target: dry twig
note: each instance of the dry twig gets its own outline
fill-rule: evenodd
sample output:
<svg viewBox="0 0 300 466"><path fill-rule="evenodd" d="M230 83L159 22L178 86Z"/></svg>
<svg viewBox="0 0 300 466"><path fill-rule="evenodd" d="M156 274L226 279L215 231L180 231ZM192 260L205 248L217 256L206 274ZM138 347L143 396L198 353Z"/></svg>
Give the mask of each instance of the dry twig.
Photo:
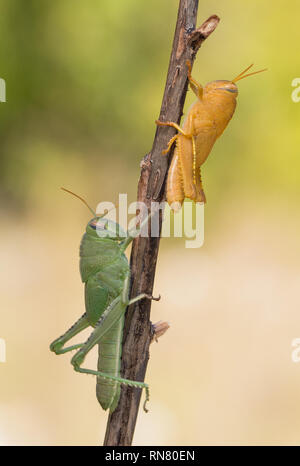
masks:
<svg viewBox="0 0 300 466"><path fill-rule="evenodd" d="M177 22L164 94L160 113L159 120L179 122L182 114L188 83L186 61L190 60L192 64L197 52L202 43L215 29L219 21L217 16L213 15L198 28L195 28L198 8L198 0L180 0ZM124 332L121 376L133 380L144 381L145 374L149 357L149 347L152 337L150 318L151 300L142 300L129 307L127 311ZM143 201L150 209L151 201L161 202L164 198L164 187L169 162L167 157L162 157L162 150L166 147L169 140L174 134L174 128L157 127L152 150L144 159L141 165L141 173L138 185L138 201ZM120 446L131 445L137 418L141 394L139 389L123 385L119 404L116 410L109 416L105 438L104 445ZM132 275L131 298L143 292L152 294L160 237L143 238L139 237L134 240L131 256L131 271Z"/></svg>

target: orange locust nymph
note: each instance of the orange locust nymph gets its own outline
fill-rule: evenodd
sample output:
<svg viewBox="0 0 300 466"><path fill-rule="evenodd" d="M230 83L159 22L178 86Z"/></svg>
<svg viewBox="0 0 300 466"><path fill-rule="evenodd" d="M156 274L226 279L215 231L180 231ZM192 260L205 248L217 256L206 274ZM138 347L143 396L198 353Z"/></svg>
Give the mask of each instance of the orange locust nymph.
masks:
<svg viewBox="0 0 300 466"><path fill-rule="evenodd" d="M189 84L197 99L190 108L182 128L174 122L164 122L157 120L155 124L163 126L171 126L178 130L177 134L171 138L166 149L162 154L167 154L171 148L174 142L176 142L174 154L168 171L167 190L167 200L171 208L175 211L179 210L186 197L196 202L206 202L201 177L201 167L210 153L215 142L221 135L227 126L233 115L236 107L236 100L238 93L236 82L249 76L265 71L265 69L245 74L253 65L249 66L233 80L217 80L209 83L204 87L191 76L191 63L187 61Z"/></svg>

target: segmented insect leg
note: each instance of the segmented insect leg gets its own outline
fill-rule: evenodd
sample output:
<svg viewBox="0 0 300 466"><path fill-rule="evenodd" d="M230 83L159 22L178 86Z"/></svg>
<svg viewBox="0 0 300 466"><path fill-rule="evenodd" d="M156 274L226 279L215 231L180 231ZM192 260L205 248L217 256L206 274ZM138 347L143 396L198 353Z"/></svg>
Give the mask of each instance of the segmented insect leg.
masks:
<svg viewBox="0 0 300 466"><path fill-rule="evenodd" d="M196 150L195 139L196 138L192 137L192 142L193 160L193 181L196 186L196 167L197 157Z"/></svg>
<svg viewBox="0 0 300 466"><path fill-rule="evenodd" d="M128 297L126 303L122 303L122 296L117 297L106 309L100 318L94 330L88 339L72 358L71 362L75 370L82 373L90 374L102 377L108 380L113 380L123 384L139 388L145 388L146 392L146 398L149 398L149 386L143 382L139 382L109 375L100 371L97 371L80 367L89 351L96 345L116 321L120 319L125 312L128 304L130 304L140 299L146 298L153 299L153 298L146 294L142 294L128 302ZM128 281L123 285L128 289Z"/></svg>
<svg viewBox="0 0 300 466"><path fill-rule="evenodd" d="M196 187L194 181L193 171L194 161L196 156L193 152L193 144L194 138L188 139L180 135L178 141L177 145L179 162L180 169L182 177L182 185L184 193L184 197L194 200L196 199Z"/></svg>
<svg viewBox="0 0 300 466"><path fill-rule="evenodd" d="M187 64L188 70L188 77L190 86L192 90L198 98L202 98L203 93L203 89L202 85L195 80L191 75L191 63L188 59L186 63Z"/></svg>
<svg viewBox="0 0 300 466"><path fill-rule="evenodd" d="M173 144L177 139L178 138L178 134L175 134L169 141L166 149L162 151L162 154L165 155L170 151Z"/></svg>
<svg viewBox="0 0 300 466"><path fill-rule="evenodd" d="M78 365L79 366L76 366L73 361L74 369L79 372L83 373L99 376L107 380L112 380L125 385L137 388L144 389L145 389L146 398L143 407L146 413L147 412L149 411L146 409L146 405L150 398L149 385L143 382L134 381L126 379L120 377L116 377L109 375L106 374L102 372L89 369L82 368ZM74 359L73 357L72 360Z"/></svg>
<svg viewBox="0 0 300 466"><path fill-rule="evenodd" d="M147 299L158 301L162 298L160 295L156 298L151 295L149 295L145 293L143 293L130 300L128 298L129 288L129 284L130 274L128 273L125 278L124 283L121 299L122 299L122 303L126 306L130 305L138 301L146 298Z"/></svg>
<svg viewBox="0 0 300 466"><path fill-rule="evenodd" d="M197 185L197 195L196 202L201 202L206 203L206 197L203 188L201 173L201 167L199 167L199 176L196 181Z"/></svg>
<svg viewBox="0 0 300 466"><path fill-rule="evenodd" d="M171 208L176 212L180 209L185 197L183 187L183 183L181 169L179 159L178 149L176 148L169 168L167 182L167 200Z"/></svg>
<svg viewBox="0 0 300 466"><path fill-rule="evenodd" d="M145 294L147 293L143 293L139 295L132 299L128 302L128 305L130 305L142 299L148 299L158 301L162 298L161 297L160 294L157 298L151 295Z"/></svg>
<svg viewBox="0 0 300 466"><path fill-rule="evenodd" d="M64 348L63 349L64 344L72 338L90 325L87 318L86 313L84 313L75 323L70 329L61 336L52 342L49 349L57 354L62 354L72 350L78 349L78 348L82 347L83 343L74 345Z"/></svg>
<svg viewBox="0 0 300 466"><path fill-rule="evenodd" d="M177 123L168 121L167 122L163 122L159 120L156 120L155 123L159 126L167 126L174 127L180 133L184 136L188 138L192 138L192 133L186 133Z"/></svg>

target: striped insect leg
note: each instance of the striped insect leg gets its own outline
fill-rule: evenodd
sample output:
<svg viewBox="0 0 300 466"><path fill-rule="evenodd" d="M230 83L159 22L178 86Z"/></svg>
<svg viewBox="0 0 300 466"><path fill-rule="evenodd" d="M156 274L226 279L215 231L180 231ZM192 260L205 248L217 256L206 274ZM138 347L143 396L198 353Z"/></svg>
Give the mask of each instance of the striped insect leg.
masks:
<svg viewBox="0 0 300 466"><path fill-rule="evenodd" d="M167 186L167 201L171 208L176 211L180 209L185 197L184 194L182 182L182 177L179 162L178 151L176 147L169 169L168 173Z"/></svg>
<svg viewBox="0 0 300 466"><path fill-rule="evenodd" d="M179 161L184 193L185 197L195 200L196 198L196 191L194 171L194 166L195 164L193 150L193 139L179 134L177 141L176 148L177 148Z"/></svg>
<svg viewBox="0 0 300 466"><path fill-rule="evenodd" d="M197 193L196 202L202 203L206 203L206 197L203 189L201 173L201 167L199 167L198 170L198 175L196 178L196 185Z"/></svg>
<svg viewBox="0 0 300 466"><path fill-rule="evenodd" d="M101 339L98 345L98 370L111 376L120 377L120 370L122 347L122 342L124 321L124 317L121 317ZM118 404L120 396L120 384L114 380L105 379L98 376L97 378L96 393L98 401L104 410L110 409L111 413L114 411Z"/></svg>
<svg viewBox="0 0 300 466"><path fill-rule="evenodd" d="M206 160L212 149L216 139L216 133L214 125L209 121L206 120L202 122L203 130L199 133L195 139L195 150L196 156L194 168L194 174L196 185L197 196L196 197L196 202L206 202L206 198L204 193L201 174L201 167Z"/></svg>

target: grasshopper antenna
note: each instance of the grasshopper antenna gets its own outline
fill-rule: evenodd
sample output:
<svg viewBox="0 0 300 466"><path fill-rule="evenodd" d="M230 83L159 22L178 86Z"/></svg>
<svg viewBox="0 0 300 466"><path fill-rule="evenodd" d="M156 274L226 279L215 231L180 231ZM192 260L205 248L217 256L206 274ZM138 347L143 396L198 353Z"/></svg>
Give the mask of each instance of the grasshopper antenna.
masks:
<svg viewBox="0 0 300 466"><path fill-rule="evenodd" d="M244 74L251 68L255 65L253 64L252 64L249 66L244 70L235 78L234 79L232 82L233 82L239 78Z"/></svg>
<svg viewBox="0 0 300 466"><path fill-rule="evenodd" d="M240 80L245 78L262 72L267 71L267 69L264 69L249 73L245 75L246 72L251 68L252 68L253 64L252 64L249 66L235 78L230 82L235 83Z"/></svg>
<svg viewBox="0 0 300 466"><path fill-rule="evenodd" d="M93 213L94 217L98 217L97 216L95 212L88 204L83 198L71 191L63 187L61 187L62 190L74 196L79 199L87 206L89 210ZM107 213L103 214L106 215L106 214Z"/></svg>
<svg viewBox="0 0 300 466"><path fill-rule="evenodd" d="M85 199L81 197L75 193L63 187L61 187L62 190L74 196L79 199L87 206L89 210L93 213L94 217L101 218L102 218L117 207L118 207L118 203L116 206L109 210L107 209L105 209L104 213L100 215L97 215L95 211L91 208L85 200Z"/></svg>

